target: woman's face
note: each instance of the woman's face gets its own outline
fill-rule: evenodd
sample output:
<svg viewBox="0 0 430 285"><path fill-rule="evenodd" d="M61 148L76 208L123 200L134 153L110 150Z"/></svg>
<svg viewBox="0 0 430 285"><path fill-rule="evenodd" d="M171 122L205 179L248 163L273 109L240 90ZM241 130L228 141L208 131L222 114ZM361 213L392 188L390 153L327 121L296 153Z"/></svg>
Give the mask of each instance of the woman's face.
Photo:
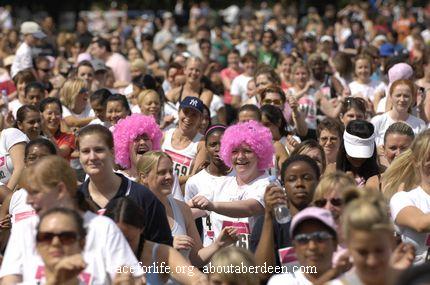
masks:
<svg viewBox="0 0 430 285"><path fill-rule="evenodd" d="M323 129L320 134L319 143L323 148L326 155L327 156L335 156L337 153L339 149L340 145L340 138L336 131L334 131L327 129Z"/></svg>
<svg viewBox="0 0 430 285"><path fill-rule="evenodd" d="M30 140L33 140L40 136L41 128L41 116L39 112L29 111L26 116L23 122L18 122L18 126L20 130L26 134Z"/></svg>
<svg viewBox="0 0 430 285"><path fill-rule="evenodd" d="M392 232L385 230L375 230L370 232L366 231L353 229L349 233L349 239L347 240L348 248L354 263L358 275L364 284L374 284L378 281L382 283L386 278L389 268L390 257L394 247L394 236Z"/></svg>
<svg viewBox="0 0 430 285"><path fill-rule="evenodd" d="M224 162L222 160L219 156L219 153L221 144L221 140L223 133L224 132L216 131L209 135L207 139L206 148L209 158L210 162L213 162L216 166L221 167L219 166L224 166Z"/></svg>
<svg viewBox="0 0 430 285"><path fill-rule="evenodd" d="M393 109L400 113L407 113L409 108L412 104L412 95L413 97L412 91L408 85L404 84L400 84L395 87L391 95L391 100L393 104Z"/></svg>
<svg viewBox="0 0 430 285"><path fill-rule="evenodd" d="M201 78L202 75L201 64L199 61L194 60L190 60L187 64L185 70L185 74L188 82L199 82Z"/></svg>
<svg viewBox="0 0 430 285"><path fill-rule="evenodd" d="M149 136L148 135L144 133L136 137L136 138L130 146L130 154L131 162L133 165L137 165L137 163L141 156L147 152L152 150L153 145L151 140Z"/></svg>
<svg viewBox="0 0 430 285"><path fill-rule="evenodd" d="M109 101L106 106L106 120L113 126L121 119L125 118L128 114L128 112L121 101Z"/></svg>
<svg viewBox="0 0 430 285"><path fill-rule="evenodd" d="M280 94L276 92L267 92L265 95L265 96L264 100L262 100L261 105L273 105L281 109L281 111L284 107L284 103L282 99Z"/></svg>
<svg viewBox="0 0 430 285"><path fill-rule="evenodd" d="M128 58L130 62L131 62L136 59L141 58L141 55L139 54L139 50L135 48L131 48L128 53Z"/></svg>
<svg viewBox="0 0 430 285"><path fill-rule="evenodd" d="M348 160L351 164L352 166L356 168L360 168L365 162L368 159L364 158L356 158L352 157L347 154L346 155L346 156Z"/></svg>
<svg viewBox="0 0 430 285"><path fill-rule="evenodd" d="M24 81L19 81L18 80L16 88L17 87L18 98L21 98L23 101L25 98L25 88L27 83Z"/></svg>
<svg viewBox="0 0 430 285"><path fill-rule="evenodd" d="M292 67L294 64L294 60L291 58L287 58L283 60L281 66L281 72L287 77L289 77L291 73L292 69ZM289 80L289 78L286 79Z"/></svg>
<svg viewBox="0 0 430 285"><path fill-rule="evenodd" d="M159 96L155 92L151 92L147 94L146 94L142 101L142 103L140 106L141 111L144 115L148 115L156 117L159 115L161 108L161 104Z"/></svg>
<svg viewBox="0 0 430 285"><path fill-rule="evenodd" d="M200 124L203 116L199 111L195 110L192 108L182 108L179 113L179 126L182 130L187 131L194 131L199 129L200 128Z"/></svg>
<svg viewBox="0 0 430 285"><path fill-rule="evenodd" d="M390 165L394 159L402 153L409 148L412 143L413 139L409 136L401 134L395 133L391 133L386 136L386 138L384 146L384 154Z"/></svg>
<svg viewBox="0 0 430 285"><path fill-rule="evenodd" d="M424 159L422 165L419 166L419 170L421 178L421 183L430 183L430 156L426 158L428 159Z"/></svg>
<svg viewBox="0 0 430 285"><path fill-rule="evenodd" d="M86 88L82 88L79 92L77 96L75 98L75 107L76 109L83 110L86 106L88 104L89 90Z"/></svg>
<svg viewBox="0 0 430 285"><path fill-rule="evenodd" d="M210 121L210 115L206 109L204 109L200 127L200 131L203 135L205 133L209 125Z"/></svg>
<svg viewBox="0 0 430 285"><path fill-rule="evenodd" d="M356 61L355 66L355 74L360 81L366 82L368 81L370 76L371 76L371 66L370 62L366 59L360 59Z"/></svg>
<svg viewBox="0 0 430 285"><path fill-rule="evenodd" d="M340 193L342 189L338 189L340 187L335 185L335 187L329 190L319 199L314 200L313 204L318 207L323 208L330 211L332 214L335 221L338 221L343 209L343 201Z"/></svg>
<svg viewBox="0 0 430 285"><path fill-rule="evenodd" d="M103 175L109 172L113 171L114 165L113 153L101 136L96 133L85 135L79 138L79 158L84 170L89 176L96 175Z"/></svg>
<svg viewBox="0 0 430 285"><path fill-rule="evenodd" d="M116 224L128 242L132 250L136 253L138 250L140 239L142 232L142 230L134 226L121 222L120 222Z"/></svg>
<svg viewBox="0 0 430 285"><path fill-rule="evenodd" d="M52 154L48 148L46 146L38 144L36 144L29 147L27 157L26 155L25 160L26 166L30 166L36 163L41 158Z"/></svg>
<svg viewBox="0 0 430 285"><path fill-rule="evenodd" d="M241 111L238 115L238 122L240 123L247 122L251 120L258 121L256 122L260 121L260 120L257 113L251 110L243 110L245 111Z"/></svg>
<svg viewBox="0 0 430 285"><path fill-rule="evenodd" d="M53 133L57 131L60 127L61 117L62 119L61 110L57 103L51 103L46 105L44 110L42 113L42 122L46 128L47 128Z"/></svg>
<svg viewBox="0 0 430 285"><path fill-rule="evenodd" d="M255 152L251 149L252 148L243 142L239 147L235 148L232 152L232 165L236 172L239 177L250 177L255 175L258 171L258 158Z"/></svg>
<svg viewBox="0 0 430 285"><path fill-rule="evenodd" d="M47 216L43 219L39 227L39 230L36 237L36 248L42 259L47 267L53 270L60 260L65 257L80 253L83 251L85 237L79 236L78 227L73 219L65 214L56 213Z"/></svg>
<svg viewBox="0 0 430 285"><path fill-rule="evenodd" d="M77 77L82 79L86 80L89 86L91 86L91 84L94 78L94 69L88 66L80 66L77 72Z"/></svg>
<svg viewBox="0 0 430 285"><path fill-rule="evenodd" d="M315 188L318 182L318 176L317 178L315 172L309 164L303 161L296 161L289 165L285 172L284 179L285 190L286 190L288 200L298 209L302 209L308 206L311 202L314 194Z"/></svg>
<svg viewBox="0 0 430 285"><path fill-rule="evenodd" d="M92 108L97 118L98 118L102 121L105 121L105 115L106 111L105 107L101 102L100 100L92 100L94 101L90 101L91 108Z"/></svg>
<svg viewBox="0 0 430 285"><path fill-rule="evenodd" d="M274 124L263 114L262 117L262 124L270 130L272 134L272 136L274 140L278 140L281 139L280 131L279 130L279 126L278 126Z"/></svg>
<svg viewBox="0 0 430 285"><path fill-rule="evenodd" d="M293 75L294 79L294 83L300 88L304 88L304 87L309 79L309 75L308 71L304 68L302 67L300 67L296 69Z"/></svg>
<svg viewBox="0 0 430 285"><path fill-rule="evenodd" d="M156 194L160 194L164 196L170 195L172 191L173 181L173 164L170 159L165 157L161 157L156 168L155 166L143 180L150 190Z"/></svg>
<svg viewBox="0 0 430 285"><path fill-rule="evenodd" d="M259 92L266 88L267 87L271 84L271 82L268 77L267 74L261 74L257 76L255 80L256 84L257 91Z"/></svg>
<svg viewBox="0 0 430 285"><path fill-rule="evenodd" d="M365 118L365 114L359 110L355 109L356 108L352 108L343 114L341 116L341 120L346 128L346 126L347 126L350 121L355 120L362 120Z"/></svg>

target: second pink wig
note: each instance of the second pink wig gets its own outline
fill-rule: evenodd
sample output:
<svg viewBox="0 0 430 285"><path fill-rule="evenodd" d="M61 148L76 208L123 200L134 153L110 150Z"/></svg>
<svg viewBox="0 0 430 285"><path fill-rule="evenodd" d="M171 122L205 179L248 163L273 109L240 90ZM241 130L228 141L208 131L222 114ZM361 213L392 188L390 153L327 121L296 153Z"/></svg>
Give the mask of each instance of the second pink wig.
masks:
<svg viewBox="0 0 430 285"><path fill-rule="evenodd" d="M272 166L273 162L274 149L272 141L272 135L269 129L257 122L253 121L248 121L250 122L241 123L228 127L223 136L221 141L220 156L228 167L232 167L232 151L244 143L245 143L254 151L258 158L258 170L264 170Z"/></svg>
<svg viewBox="0 0 430 285"><path fill-rule="evenodd" d="M147 134L152 143L152 150L159 150L162 137L162 133L154 118L151 116L147 116L139 114L133 114L118 121L113 132L115 156L115 162L126 169L131 168L130 153L130 146L137 137L143 134Z"/></svg>

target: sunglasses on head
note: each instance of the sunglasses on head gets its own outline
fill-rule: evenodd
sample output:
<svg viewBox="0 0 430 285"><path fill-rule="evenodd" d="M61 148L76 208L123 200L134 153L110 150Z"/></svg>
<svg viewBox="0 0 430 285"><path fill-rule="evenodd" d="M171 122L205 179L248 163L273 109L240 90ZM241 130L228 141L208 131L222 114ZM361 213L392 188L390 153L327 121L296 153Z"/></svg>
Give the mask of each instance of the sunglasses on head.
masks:
<svg viewBox="0 0 430 285"><path fill-rule="evenodd" d="M294 241L301 245L305 245L309 243L311 240L316 242L321 243L325 241L333 238L332 234L329 233L325 231L317 231L319 232L315 232L308 234L298 234L294 237Z"/></svg>
<svg viewBox="0 0 430 285"><path fill-rule="evenodd" d="M78 240L79 236L76 232L69 231L66 231L57 233L49 232L38 232L36 236L36 241L37 243L48 244L52 243L53 239L56 237L58 237L60 241L63 245L68 245L72 244Z"/></svg>
<svg viewBox="0 0 430 285"><path fill-rule="evenodd" d="M342 205L343 204L343 200L340 198L333 198L331 199L321 199L314 201L314 205L321 208L325 206L328 203L326 202L330 202L331 205L338 207Z"/></svg>
<svg viewBox="0 0 430 285"><path fill-rule="evenodd" d="M82 94L90 92L89 91L89 89L84 87L80 89L79 94Z"/></svg>
<svg viewBox="0 0 430 285"><path fill-rule="evenodd" d="M262 101L262 105L272 105L270 104L278 105L282 105L282 100L278 99L265 99Z"/></svg>

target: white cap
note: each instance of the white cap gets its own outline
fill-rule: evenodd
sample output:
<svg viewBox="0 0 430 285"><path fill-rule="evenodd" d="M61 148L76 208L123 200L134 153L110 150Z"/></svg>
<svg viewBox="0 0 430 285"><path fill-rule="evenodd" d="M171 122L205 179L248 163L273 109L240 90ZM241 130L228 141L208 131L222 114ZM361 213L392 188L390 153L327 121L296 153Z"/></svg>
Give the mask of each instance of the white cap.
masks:
<svg viewBox="0 0 430 285"><path fill-rule="evenodd" d="M333 42L333 41L332 37L327 35L323 35L322 37L321 35L320 41L321 43L326 42Z"/></svg>
<svg viewBox="0 0 430 285"><path fill-rule="evenodd" d="M26 34L30 34L34 36L34 37L38 39L42 39L46 37L46 34L42 32L42 30L40 26L36 22L28 21L21 24L20 32L25 35Z"/></svg>
<svg viewBox="0 0 430 285"><path fill-rule="evenodd" d="M345 131L343 135L344 144L346 152L350 157L357 158L369 158L373 156L375 145L375 134L373 134L368 138L361 138L357 136L352 135Z"/></svg>

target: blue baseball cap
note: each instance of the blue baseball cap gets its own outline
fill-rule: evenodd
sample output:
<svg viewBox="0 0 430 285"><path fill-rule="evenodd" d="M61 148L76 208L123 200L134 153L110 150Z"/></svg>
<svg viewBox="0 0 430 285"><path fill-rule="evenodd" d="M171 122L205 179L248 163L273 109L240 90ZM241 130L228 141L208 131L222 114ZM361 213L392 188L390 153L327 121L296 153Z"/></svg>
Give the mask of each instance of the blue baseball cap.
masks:
<svg viewBox="0 0 430 285"><path fill-rule="evenodd" d="M188 96L182 100L179 107L181 108L179 109L186 108L192 108L203 114L204 104L199 98L195 97Z"/></svg>
<svg viewBox="0 0 430 285"><path fill-rule="evenodd" d="M395 52L394 47L393 45L389 43L384 43L386 44L381 45L379 49L379 53L381 57L388 57L393 56Z"/></svg>

